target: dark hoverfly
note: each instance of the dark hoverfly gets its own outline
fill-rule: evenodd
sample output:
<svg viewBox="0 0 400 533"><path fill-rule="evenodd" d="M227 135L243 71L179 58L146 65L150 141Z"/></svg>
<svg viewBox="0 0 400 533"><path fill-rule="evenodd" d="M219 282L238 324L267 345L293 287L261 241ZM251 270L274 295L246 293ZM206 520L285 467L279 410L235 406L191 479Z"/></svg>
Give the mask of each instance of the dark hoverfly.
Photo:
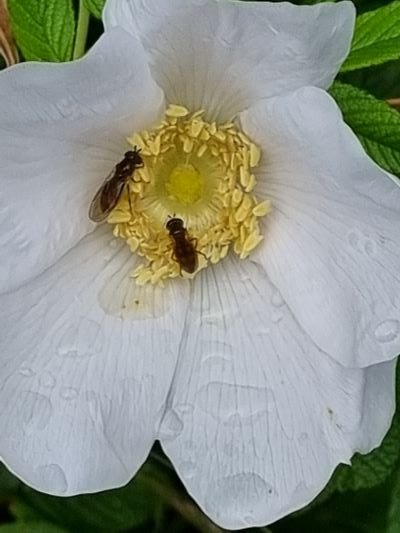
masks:
<svg viewBox="0 0 400 533"><path fill-rule="evenodd" d="M187 231L183 224L182 220L178 218L172 218L166 223L166 228L174 242L173 252L174 250L174 259L178 262L180 269L185 271L188 273L192 273L196 271L198 264L197 250L196 250L195 245L196 239L189 238Z"/></svg>
<svg viewBox="0 0 400 533"><path fill-rule="evenodd" d="M103 222L115 207L120 199L125 187L133 175L134 171L138 168L142 168L144 164L139 152L141 151L134 146L134 149L126 152L123 159L117 164L96 193L90 205L89 212L89 218L93 221L97 223Z"/></svg>

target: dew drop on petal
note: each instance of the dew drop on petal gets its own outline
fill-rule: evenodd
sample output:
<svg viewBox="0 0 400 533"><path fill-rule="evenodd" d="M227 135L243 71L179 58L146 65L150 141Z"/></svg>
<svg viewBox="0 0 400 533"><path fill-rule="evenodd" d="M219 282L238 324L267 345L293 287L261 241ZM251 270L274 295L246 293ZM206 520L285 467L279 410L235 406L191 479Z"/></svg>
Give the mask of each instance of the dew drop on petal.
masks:
<svg viewBox="0 0 400 533"><path fill-rule="evenodd" d="M44 465L38 468L38 475L40 480L41 478L40 484L53 491L57 493L62 494L66 492L68 487L66 476L64 472L60 466L55 464L47 464L49 465Z"/></svg>
<svg viewBox="0 0 400 533"><path fill-rule="evenodd" d="M103 346L103 334L100 326L92 320L82 318L78 324L74 326L72 325L66 330L61 339L58 346L58 354L65 357L74 357L78 358L83 357L92 356L101 351Z"/></svg>
<svg viewBox="0 0 400 533"><path fill-rule="evenodd" d="M348 234L348 239L349 243L353 248L357 248L357 247L359 243L360 237L357 231L353 231Z"/></svg>
<svg viewBox="0 0 400 533"><path fill-rule="evenodd" d="M47 425L52 414L52 407L49 399L42 394L31 392L27 392L23 399L21 408L23 412L23 418L24 430L27 432L33 432L36 430L43 430Z"/></svg>
<svg viewBox="0 0 400 533"><path fill-rule="evenodd" d="M68 387L66 387L61 389L60 394L61 397L66 400L72 400L78 397L78 390L74 388Z"/></svg>
<svg viewBox="0 0 400 533"><path fill-rule="evenodd" d="M309 435L306 433L304 432L299 435L298 440L300 445L306 445L309 440Z"/></svg>
<svg viewBox="0 0 400 533"><path fill-rule="evenodd" d="M183 428L183 423L174 409L168 409L164 415L162 422L160 427L159 434L160 439L169 440L173 440L182 432Z"/></svg>
<svg viewBox="0 0 400 533"><path fill-rule="evenodd" d="M371 256L375 255L376 251L376 243L372 240L369 239L365 241L364 246L365 253L370 256Z"/></svg>
<svg viewBox="0 0 400 533"><path fill-rule="evenodd" d="M185 478L189 479L193 477L196 473L197 467L196 468L196 463L192 461L183 461L183 462L179 464L179 471L181 475Z"/></svg>
<svg viewBox="0 0 400 533"><path fill-rule="evenodd" d="M305 459L308 455L310 452L310 441L308 433L304 432L303 432L297 437L297 442L298 444L297 449L298 456Z"/></svg>
<svg viewBox="0 0 400 533"><path fill-rule="evenodd" d="M182 415L183 416L190 415L193 413L194 407L192 404L185 403L187 404L181 404L175 405L175 411L177 412L178 416Z"/></svg>
<svg viewBox="0 0 400 533"><path fill-rule="evenodd" d="M22 367L21 369L20 367L19 374L22 375L24 377L32 377L34 374L33 370L27 367Z"/></svg>
<svg viewBox="0 0 400 533"><path fill-rule="evenodd" d="M39 382L42 387L51 389L55 387L56 383L56 379L54 375L49 372L46 372L40 376Z"/></svg>
<svg viewBox="0 0 400 533"><path fill-rule="evenodd" d="M400 321L393 319L389 319L379 324L376 328L374 333L375 337L378 342L385 343L390 342L396 339L399 334L400 330Z"/></svg>
<svg viewBox="0 0 400 533"><path fill-rule="evenodd" d="M271 298L271 302L274 307L280 307L284 305L284 303L285 303L281 294L278 290L275 289L273 293Z"/></svg>
<svg viewBox="0 0 400 533"><path fill-rule="evenodd" d="M90 418L97 428L104 428L105 424L102 410L100 400L97 394L93 391L86 391L85 397Z"/></svg>
<svg viewBox="0 0 400 533"><path fill-rule="evenodd" d="M223 508L225 517L229 516L232 522L243 523L243 514L251 524L253 521L253 517L257 512L257 505L266 505L268 498L275 498L278 494L274 487L263 480L258 474L252 473L243 473L224 477L209 485L206 507L211 513L219 515Z"/></svg>
<svg viewBox="0 0 400 533"><path fill-rule="evenodd" d="M283 314L278 312L274 312L276 313L272 313L271 319L274 324L277 324L282 321L283 317Z"/></svg>
<svg viewBox="0 0 400 533"><path fill-rule="evenodd" d="M263 387L243 386L229 383L215 382L211 382L199 389L198 394L198 406L204 411L210 414L215 418L233 423L239 417L242 424L247 422L250 423L252 418L270 410L273 404L273 393L268 389Z"/></svg>

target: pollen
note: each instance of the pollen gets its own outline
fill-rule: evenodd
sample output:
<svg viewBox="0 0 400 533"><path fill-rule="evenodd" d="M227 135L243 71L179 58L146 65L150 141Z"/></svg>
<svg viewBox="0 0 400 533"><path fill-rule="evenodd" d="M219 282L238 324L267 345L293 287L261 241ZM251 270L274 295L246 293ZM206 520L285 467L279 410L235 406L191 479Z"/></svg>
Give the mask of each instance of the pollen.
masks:
<svg viewBox="0 0 400 533"><path fill-rule="evenodd" d="M261 220L272 210L270 200L256 197L257 180L255 171L262 157L260 149L234 122L219 124L207 121L203 110L191 112L184 106L174 104L169 106L161 123L150 131L143 131L128 138L128 143L139 148L144 166L136 169L116 207L108 217L107 221L114 226L113 234L125 240L131 251L139 257L139 265L131 272L138 285L148 284L163 285L166 279L179 277L193 277L201 270L224 259L231 250L244 260L263 240ZM173 218L180 218L182 228L180 249L167 229L167 222ZM190 262L184 254L194 254L194 260ZM195 260L195 270L186 267Z"/></svg>

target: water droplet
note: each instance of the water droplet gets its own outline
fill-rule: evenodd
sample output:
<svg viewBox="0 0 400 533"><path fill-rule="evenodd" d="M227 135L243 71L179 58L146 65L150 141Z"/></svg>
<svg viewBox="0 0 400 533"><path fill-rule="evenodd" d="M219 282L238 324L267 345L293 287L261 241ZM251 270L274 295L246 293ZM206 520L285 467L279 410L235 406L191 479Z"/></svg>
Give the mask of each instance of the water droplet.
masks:
<svg viewBox="0 0 400 533"><path fill-rule="evenodd" d="M94 391L87 391L85 396L87 403L89 415L96 427L100 428L104 428L104 419L100 401L97 395Z"/></svg>
<svg viewBox="0 0 400 533"><path fill-rule="evenodd" d="M42 387L47 388L54 388L56 384L56 380L54 376L50 372L46 372L40 376L40 378L39 382Z"/></svg>
<svg viewBox="0 0 400 533"><path fill-rule="evenodd" d="M186 478L193 478L196 473L197 467L195 462L189 461L182 461L184 462L180 463L178 469L181 475Z"/></svg>
<svg viewBox="0 0 400 533"><path fill-rule="evenodd" d="M208 358L219 358L225 361L229 361L232 353L235 353L235 348L229 343L217 340L203 340L199 346L199 351L202 356L202 362L206 362Z"/></svg>
<svg viewBox="0 0 400 533"><path fill-rule="evenodd" d="M304 446L309 440L309 435L306 433L304 432L300 434L298 438L299 443Z"/></svg>
<svg viewBox="0 0 400 533"><path fill-rule="evenodd" d="M197 444L195 441L188 439L189 440L185 440L183 444L184 448L191 453L196 452L197 448Z"/></svg>
<svg viewBox="0 0 400 533"><path fill-rule="evenodd" d="M308 433L304 432L301 432L297 437L297 442L298 444L296 453L298 454L299 458L304 459L305 459L309 456L310 450L310 438Z"/></svg>
<svg viewBox="0 0 400 533"><path fill-rule="evenodd" d="M23 413L23 421L25 432L33 432L36 430L43 430L47 425L52 413L52 407L49 398L48 398L42 394L31 392L26 392L23 397L21 409Z"/></svg>
<svg viewBox="0 0 400 533"><path fill-rule="evenodd" d="M348 241L353 248L357 248L360 240L360 236L358 231L351 231L348 235Z"/></svg>
<svg viewBox="0 0 400 533"><path fill-rule="evenodd" d="M206 510L213 514L221 515L221 509L223 509L224 522L228 528L232 525L235 529L239 525L248 526L249 524L244 517L250 520L259 513L260 510L265 508L266 503L271 497L276 498L278 494L276 490L269 484L264 481L258 474L252 473L240 473L242 474L231 475L217 480L209 484L207 492Z"/></svg>
<svg viewBox="0 0 400 533"><path fill-rule="evenodd" d="M275 289L272 294L271 298L271 302L274 307L280 307L284 305L285 303L283 298L280 292L276 289Z"/></svg>
<svg viewBox="0 0 400 533"><path fill-rule="evenodd" d="M231 360L225 358L218 355L209 353L201 359L201 381L209 382L211 376L224 376L224 379L231 381L235 380L235 375L233 367Z"/></svg>
<svg viewBox="0 0 400 533"><path fill-rule="evenodd" d="M25 377L32 377L34 374L33 370L27 367L23 367L19 369L19 374Z"/></svg>
<svg viewBox="0 0 400 533"><path fill-rule="evenodd" d="M68 387L64 387L66 388L61 389L60 394L61 397L66 400L72 400L78 397L78 390L74 388Z"/></svg>
<svg viewBox="0 0 400 533"><path fill-rule="evenodd" d="M273 407L273 393L268 388L249 386L244 386L226 383L212 382L202 387L201 387L198 393L198 405L204 411L209 413L216 418L228 421L234 421L238 416L242 423L249 422L252 417L257 416L269 410Z"/></svg>
<svg viewBox="0 0 400 533"><path fill-rule="evenodd" d="M375 241L369 239L365 241L364 246L365 253L370 256L375 255L376 251L376 245Z"/></svg>
<svg viewBox="0 0 400 533"><path fill-rule="evenodd" d="M175 405L175 411L177 412L178 416L185 416L189 415L193 413L194 407L192 404L178 404L180 405Z"/></svg>
<svg viewBox="0 0 400 533"><path fill-rule="evenodd" d="M166 410L166 412L161 423L159 434L160 440L172 440L176 438L182 431L184 426L182 421L177 414L173 409Z"/></svg>
<svg viewBox="0 0 400 533"><path fill-rule="evenodd" d="M49 464L39 467L37 470L39 481L38 485L46 487L51 493L64 494L67 490L68 486L66 476L64 472L60 466L55 464Z"/></svg>
<svg viewBox="0 0 400 533"><path fill-rule="evenodd" d="M242 418L238 412L234 412L236 413L229 415L224 421L224 425L226 426L237 427L241 428L243 424L243 422Z"/></svg>
<svg viewBox="0 0 400 533"><path fill-rule="evenodd" d="M76 358L91 356L101 352L103 348L103 334L99 324L91 320L83 318L76 325L68 328L63 335L58 346L58 353L63 356L68 357L78 357Z"/></svg>
<svg viewBox="0 0 400 533"><path fill-rule="evenodd" d="M391 342L397 338L399 334L400 328L400 322L394 319L386 320L378 325L375 330L375 337L379 342L384 343Z"/></svg>
<svg viewBox="0 0 400 533"><path fill-rule="evenodd" d="M244 517L244 521L247 525L252 526L254 525L254 515L247 515L245 516Z"/></svg>
<svg viewBox="0 0 400 533"><path fill-rule="evenodd" d="M278 312L273 312L272 315L271 319L274 324L277 324L282 321L283 317L283 314Z"/></svg>

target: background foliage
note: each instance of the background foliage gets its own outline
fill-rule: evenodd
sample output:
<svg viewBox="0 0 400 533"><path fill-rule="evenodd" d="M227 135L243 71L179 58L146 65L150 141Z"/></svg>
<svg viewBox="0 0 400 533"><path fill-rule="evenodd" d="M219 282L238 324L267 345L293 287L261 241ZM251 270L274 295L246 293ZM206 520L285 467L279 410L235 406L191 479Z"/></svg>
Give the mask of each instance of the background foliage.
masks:
<svg viewBox="0 0 400 533"><path fill-rule="evenodd" d="M205 517L186 493L168 460L156 443L147 462L133 481L123 488L94 495L79 496L65 499L41 494L21 483L4 468L0 467L0 533L121 532L161 532L167 529L173 533L194 531L213 532L222 531ZM400 21L400 0L391 3L378 0L356 0L358 16L352 50L330 92L341 108L345 120L357 134L368 153L382 167L400 176ZM392 426L381 447L367 456L355 455L352 466L339 466L321 495L308 507L266 528L250 530L277 533L319 532L330 533L400 533L400 415L396 414ZM11 26L22 60L67 61L81 56L102 32L101 15L104 0L8 0ZM0 69L10 62L0 39ZM296 4L314 4L314 0L296 0ZM0 31L7 22L4 16L0 23Z"/></svg>

